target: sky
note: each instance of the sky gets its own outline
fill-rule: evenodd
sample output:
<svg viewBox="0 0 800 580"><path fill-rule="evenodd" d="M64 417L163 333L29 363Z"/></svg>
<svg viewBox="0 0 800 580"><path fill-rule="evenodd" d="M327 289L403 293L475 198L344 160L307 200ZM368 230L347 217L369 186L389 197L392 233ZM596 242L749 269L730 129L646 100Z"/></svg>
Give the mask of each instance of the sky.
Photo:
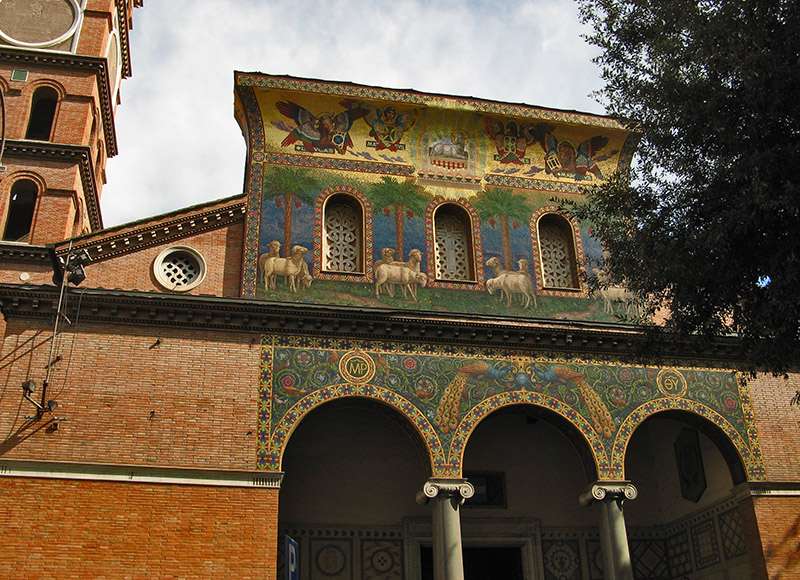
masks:
<svg viewBox="0 0 800 580"><path fill-rule="evenodd" d="M269 0L145 0L143 7L135 9L131 34L132 76L123 80L116 119L119 155L109 160L101 204L105 228L242 193L246 144L233 115L234 71L257 72L485 99L602 114L605 110L589 95L602 87L599 70L591 60L598 52L580 37L590 31L579 23L575 0L426 0L296 0L292 2Z"/></svg>

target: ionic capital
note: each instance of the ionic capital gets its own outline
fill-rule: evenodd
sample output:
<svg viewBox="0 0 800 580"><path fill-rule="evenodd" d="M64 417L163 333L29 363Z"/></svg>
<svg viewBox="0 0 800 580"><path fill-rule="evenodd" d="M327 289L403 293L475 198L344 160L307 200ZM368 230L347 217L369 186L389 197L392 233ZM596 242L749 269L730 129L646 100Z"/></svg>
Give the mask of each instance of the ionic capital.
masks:
<svg viewBox="0 0 800 580"><path fill-rule="evenodd" d="M579 497L580 504L584 506L589 506L595 501L615 501L634 500L638 495L638 489L629 481L608 482L598 481L589 486Z"/></svg>
<svg viewBox="0 0 800 580"><path fill-rule="evenodd" d="M473 485L464 479L429 479L424 485L417 498L419 503L426 503L430 500L438 497L443 498L455 498L459 503L474 495L475 490Z"/></svg>

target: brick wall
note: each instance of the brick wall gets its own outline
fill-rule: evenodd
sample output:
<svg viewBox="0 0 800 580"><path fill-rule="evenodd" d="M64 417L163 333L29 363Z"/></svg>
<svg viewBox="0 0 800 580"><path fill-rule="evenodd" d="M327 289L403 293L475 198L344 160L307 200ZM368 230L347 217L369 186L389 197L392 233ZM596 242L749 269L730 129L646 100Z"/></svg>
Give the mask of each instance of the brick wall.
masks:
<svg viewBox="0 0 800 580"><path fill-rule="evenodd" d="M167 485L47 479L0 478L0 503L3 507L1 577L8 580L125 578L130 579L211 579L263 580L276 578L277 515L278 489Z"/></svg>
<svg viewBox="0 0 800 580"><path fill-rule="evenodd" d="M116 10L114 0L91 0L87 3L78 46L78 53L87 55L104 56L108 44L108 40L113 24L112 15ZM125 25L124 21L120 23L121 27Z"/></svg>
<svg viewBox="0 0 800 580"><path fill-rule="evenodd" d="M187 246L197 251L205 258L207 269L204 282L187 293L232 297L240 297L240 284L244 225L240 222L225 228L217 229L137 251L133 251L108 260L94 262L86 268L87 278L83 285L88 287L163 292L169 292L156 282L153 272L153 262L163 250L173 246ZM152 229L157 229L158 221L153 220Z"/></svg>
<svg viewBox="0 0 800 580"><path fill-rule="evenodd" d="M41 388L50 347L51 323L45 319L38 325L12 319L6 326L1 355L0 380L4 390L0 402L0 421L4 434L0 444L2 458L244 470L254 470L256 458L260 348L259 335L201 330L104 325L84 326L76 319L80 331L75 335L65 324L54 353L62 358L53 365L47 398L60 403L56 415L68 418L53 432L42 421L32 423L23 417L35 412L35 407L23 399L22 382L31 377ZM42 397L39 389L33 398Z"/></svg>
<svg viewBox="0 0 800 580"><path fill-rule="evenodd" d="M800 473L800 455L797 451L800 447L800 406L790 404L792 397L800 387L800 375L795 374L786 379L769 375L763 375L750 382L749 388L752 401L755 420L767 475L769 481L797 481Z"/></svg>
<svg viewBox="0 0 800 580"><path fill-rule="evenodd" d="M753 502L763 549L764 560L771 580L786 580L800 578L800 497L767 496L754 498Z"/></svg>

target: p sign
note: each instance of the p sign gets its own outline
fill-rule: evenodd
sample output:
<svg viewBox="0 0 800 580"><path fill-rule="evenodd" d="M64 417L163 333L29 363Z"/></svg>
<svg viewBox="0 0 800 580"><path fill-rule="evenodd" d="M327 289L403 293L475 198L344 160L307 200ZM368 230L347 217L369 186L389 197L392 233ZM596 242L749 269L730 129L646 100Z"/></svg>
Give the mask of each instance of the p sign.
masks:
<svg viewBox="0 0 800 580"><path fill-rule="evenodd" d="M286 537L286 580L298 580L299 576L298 571L298 559L299 551L297 542L287 535Z"/></svg>

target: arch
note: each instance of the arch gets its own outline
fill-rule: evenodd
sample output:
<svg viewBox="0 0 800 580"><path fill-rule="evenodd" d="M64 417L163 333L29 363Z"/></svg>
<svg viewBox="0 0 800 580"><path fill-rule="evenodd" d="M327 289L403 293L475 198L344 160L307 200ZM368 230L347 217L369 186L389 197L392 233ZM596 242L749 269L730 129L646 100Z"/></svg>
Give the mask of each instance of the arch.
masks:
<svg viewBox="0 0 800 580"><path fill-rule="evenodd" d="M14 181L10 188L3 237L3 241L26 241L31 233L36 206L41 192L40 185L26 176Z"/></svg>
<svg viewBox="0 0 800 580"><path fill-rule="evenodd" d="M98 139L96 143L96 152L95 175L95 179L97 183L101 183L105 184L104 169L106 160L105 157L105 152L103 143L101 139Z"/></svg>
<svg viewBox="0 0 800 580"><path fill-rule="evenodd" d="M116 94L122 74L121 57L122 53L120 47L119 34L115 24L109 36L106 51L106 57L109 68L109 77L112 99Z"/></svg>
<svg viewBox="0 0 800 580"><path fill-rule="evenodd" d="M427 268L430 286L444 288L480 290L485 289L483 269L476 266L482 262L480 223L476 210L465 199L447 200L437 196L426 209Z"/></svg>
<svg viewBox="0 0 800 580"><path fill-rule="evenodd" d="M344 383L316 390L301 399L286 412L276 423L274 429L270 432L268 423L264 419L268 412L262 409L261 415L262 423L259 428L259 439L266 444L260 449L257 460L257 468L280 472L287 442L301 420L313 410L335 399L350 398L359 398L368 399L389 407L407 420L408 432L415 434L426 451L431 467L431 472L435 474L438 466L445 465L445 456L441 442L432 425L421 411L412 403L397 393L381 387L365 384Z"/></svg>
<svg viewBox="0 0 800 580"><path fill-rule="evenodd" d="M528 406L536 409L536 413L546 418L567 436L579 452L587 478L607 472L609 465L608 457L604 444L592 425L574 409L557 399L538 392L528 391L511 391L498 394L484 400L470 410L461 421L451 443L448 456L446 476L459 477L462 471L464 453L469 437L480 422L486 417L496 411L508 407Z"/></svg>
<svg viewBox="0 0 800 580"><path fill-rule="evenodd" d="M465 450L475 429L485 420L491 416L495 416L507 412L518 412L523 411L532 422L539 420L547 422L560 432L572 445L580 458L587 484L597 480L597 468L595 455L589 442L578 426L563 415L550 408L536 404L521 403L505 405L483 416L472 427L468 435L464 446Z"/></svg>
<svg viewBox="0 0 800 580"><path fill-rule="evenodd" d="M51 140L52 135L55 122L56 113L60 99L59 93L52 85L48 84L39 86L34 90L32 95L27 128L25 138L34 140L47 141Z"/></svg>
<svg viewBox="0 0 800 580"><path fill-rule="evenodd" d="M570 297L588 297L588 291L583 281L584 267L584 255L580 230L580 224L577 219L561 212L557 206L549 205L541 208L532 214L530 222L535 277L538 293L549 296Z"/></svg>
<svg viewBox="0 0 800 580"><path fill-rule="evenodd" d="M373 239L372 207L368 199L361 191L347 185L338 185L324 189L318 196L315 203L315 221L313 267L314 279L335 280L353 282L371 282L373 278L373 263L367 258L372 255ZM349 236L353 237L349 240L344 238Z"/></svg>
<svg viewBox="0 0 800 580"><path fill-rule="evenodd" d="M401 413L382 402L362 397L345 397L323 403L303 417L287 443L281 466L282 473L277 513L271 512L281 533L285 530L298 543L307 577L320 578L329 577L342 578L348 574L337 573L338 564L331 565L330 553L340 546L351 571L363 570L363 577L393 577L402 571L403 527L408 519L419 521L430 517L430 506L421 505L416 499L430 476L430 460L413 426ZM377 565L376 552L386 566ZM386 540L392 541L391 547L384 544ZM389 566L395 573L387 575ZM380 547L390 551L376 551Z"/></svg>
<svg viewBox="0 0 800 580"><path fill-rule="evenodd" d="M679 398L664 398L651 401L639 407L629 414L620 426L612 451L612 465L622 468L619 479L624 479L624 463L628 445L635 430L647 419L658 416L682 421L706 435L717 447L723 456L729 469L732 481L736 484L749 480L764 480L766 476L761 458L761 452L758 443L754 441L750 446L723 416L706 406L687 399Z"/></svg>

